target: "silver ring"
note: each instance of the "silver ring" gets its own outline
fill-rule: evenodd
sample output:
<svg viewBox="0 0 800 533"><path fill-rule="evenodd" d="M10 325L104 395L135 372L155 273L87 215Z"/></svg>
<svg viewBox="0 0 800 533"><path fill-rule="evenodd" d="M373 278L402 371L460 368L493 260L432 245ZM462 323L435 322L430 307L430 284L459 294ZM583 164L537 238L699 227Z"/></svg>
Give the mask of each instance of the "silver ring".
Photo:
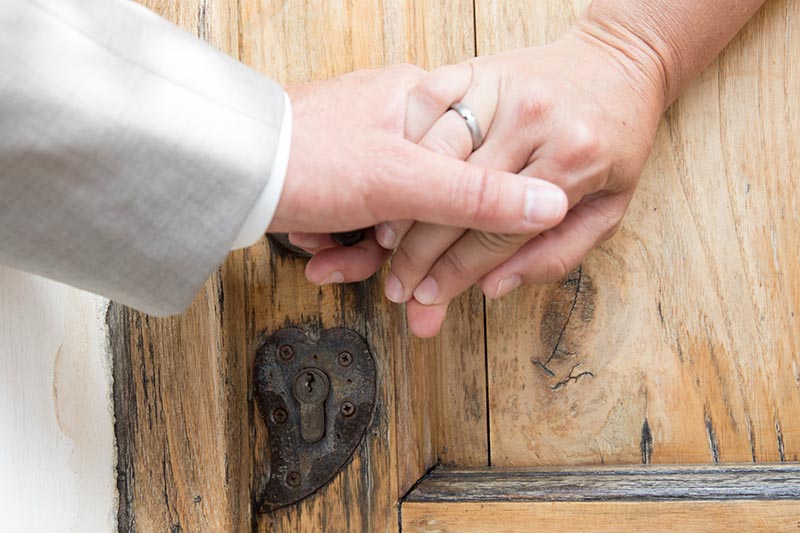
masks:
<svg viewBox="0 0 800 533"><path fill-rule="evenodd" d="M471 136L473 145L472 150L473 152L481 146L483 142L483 138L477 121L471 110L461 102L457 102L452 104L449 108L459 114L465 121Z"/></svg>

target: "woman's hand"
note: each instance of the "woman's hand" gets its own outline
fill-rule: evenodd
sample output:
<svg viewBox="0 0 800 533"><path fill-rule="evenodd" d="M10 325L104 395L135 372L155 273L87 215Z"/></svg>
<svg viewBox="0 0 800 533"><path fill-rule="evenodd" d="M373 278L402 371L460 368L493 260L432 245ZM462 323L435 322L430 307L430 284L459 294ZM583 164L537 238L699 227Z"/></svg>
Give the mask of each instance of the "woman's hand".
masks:
<svg viewBox="0 0 800 533"><path fill-rule="evenodd" d="M617 228L631 198L652 145L655 130L666 101L656 58L646 51L616 44L610 37L578 28L552 45L517 50L438 69L422 80L410 93L406 115L406 137L429 149L479 165L556 182L567 193L571 210L558 227L540 234L497 234L424 223L392 222L379 225L375 236L381 245L395 251L384 291L391 301L408 303L409 326L416 335L425 337L437 334L450 300L478 281L488 298L501 297L522 284L555 281L577 265L592 247L609 238ZM474 112L485 139L480 149L472 151L472 139L462 117L447 109L458 100ZM354 252L334 247L317 255L309 265L309 271L323 270L346 264ZM358 267L361 277L379 266L362 262Z"/></svg>
<svg viewBox="0 0 800 533"><path fill-rule="evenodd" d="M653 59L644 53L637 58L634 51L622 51L592 35L577 30L552 45L515 51L440 69L421 81L410 95L406 118L406 136L433 150L480 165L544 179L558 184L568 195L571 211L560 225L537 236L488 233L422 223L388 223L377 227L377 241L395 252L384 292L391 301L408 303L409 326L416 335L431 336L438 332L449 301L478 281L487 297L499 298L520 285L558 280L575 267L592 248L614 234L627 208L652 145L655 130L664 105L663 86ZM472 139L461 115L446 110L455 101L460 101L473 111L486 139L480 148L472 152Z"/></svg>

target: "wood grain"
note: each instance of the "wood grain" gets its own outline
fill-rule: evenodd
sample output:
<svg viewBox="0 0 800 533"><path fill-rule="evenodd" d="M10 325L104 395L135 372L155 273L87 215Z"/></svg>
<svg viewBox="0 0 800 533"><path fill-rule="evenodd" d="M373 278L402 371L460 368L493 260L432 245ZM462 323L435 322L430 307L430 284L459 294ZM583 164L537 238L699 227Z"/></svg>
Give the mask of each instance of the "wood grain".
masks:
<svg viewBox="0 0 800 533"><path fill-rule="evenodd" d="M283 4L279 10L264 12L263 4L247 3L242 13L243 42L241 59L285 83L337 75L350 70L406 62L430 68L469 57L474 53L472 5L451 0L446 2L398 1L350 3L333 1L324 5L296 3L290 8ZM477 440L485 448L485 415L470 419L474 412L461 409L459 404L450 401L442 415L438 395L440 377L472 379L468 371L474 367L484 368L483 330L469 329L465 335L461 325L471 322L472 309L456 304L456 316L447 327L460 342L447 344L409 339L402 309L387 303L382 296L382 285L374 281L366 300L372 303L367 307L362 300L352 301L347 309L352 321L364 322L372 336L365 335L370 345L383 348L393 369L382 375L382 388L395 411L388 416L397 429L389 437L397 456L390 472L372 472L374 488L362 491L359 496L374 498L374 490L384 484L393 483L386 499L370 505L369 512L386 517L384 522L364 522L363 530L373 531L396 527L396 518L390 518L388 513L395 513L397 501L438 458L441 449L438 420L449 419L453 425L467 419L482 431ZM271 526L296 527L306 512L302 507L289 520ZM271 56L280 48L273 46L278 40L286 47L279 56ZM466 346L471 350L461 350L459 360L453 360L451 353ZM274 317L285 316L287 309L273 309ZM332 524L329 514L322 513L319 520ZM460 359L470 361L471 365L457 366ZM359 525L348 523L348 530L359 529ZM304 310L304 304L295 302L295 309ZM373 457L376 464L380 459L380 451ZM284 287L276 286L271 291L281 291ZM481 324L484 311L479 307ZM447 409L454 406L455 416ZM328 498L339 499L334 493Z"/></svg>
<svg viewBox="0 0 800 533"><path fill-rule="evenodd" d="M485 503L416 503L403 505L403 531L409 533L518 533L527 531L614 533L622 531L652 532L721 533L740 531L772 533L797 531L800 526L800 503L780 501L742 501L712 502L680 501L676 502L569 502L509 503L505 502Z"/></svg>
<svg viewBox="0 0 800 533"><path fill-rule="evenodd" d="M226 294L223 288L224 274L212 278L187 312L179 317L156 319L113 304L107 318L114 362L115 429L118 449L117 482L119 495L118 530L123 531L242 531L249 523L251 460L247 449L240 444L248 441L247 389L241 386L247 378L247 358L229 356L243 336L245 324L225 323L242 335L225 337L220 328L227 298L229 313L242 295ZM235 1L196 1L174 2L151 0L143 4L228 54L236 55L239 45Z"/></svg>
<svg viewBox="0 0 800 533"><path fill-rule="evenodd" d="M629 463L796 461L800 452L800 338L799 190L796 186L800 166L798 102L800 91L800 5L790 0L771 0L665 115L635 199L617 237L590 254L581 266L560 283L528 289L488 305L487 318L492 465L549 465ZM478 50L483 55L510 47L544 43L565 30L587 1L477 2L476 21Z"/></svg>
<svg viewBox="0 0 800 533"><path fill-rule="evenodd" d="M405 499L404 503L427 502L505 502L510 501L531 502L544 501L575 502L601 501L736 500L800 500L800 465L783 463L754 465L745 463L729 465L670 465L578 467L563 468L541 467L513 468L509 467L477 468L437 468L424 478Z"/></svg>
<svg viewBox="0 0 800 533"><path fill-rule="evenodd" d="M479 290L473 289L451 302L448 311L448 316L440 333L435 339L434 370L435 382L433 391L436 417L434 423L439 463L445 465L478 466L488 465L489 458L488 445L488 415L486 385L486 355L484 333L484 298Z"/></svg>
<svg viewBox="0 0 800 533"><path fill-rule="evenodd" d="M448 309L448 315L438 336L427 342L431 350L429 354L432 410L432 428L435 455L439 463L478 466L488 464L488 436L486 382L486 361L483 295L476 287L452 301ZM416 51L410 59L414 64L430 69L466 60L475 56L474 12L472 2L453 0L443 2L419 1L409 2L412 7L409 17L412 48Z"/></svg>
<svg viewBox="0 0 800 533"><path fill-rule="evenodd" d="M742 464L738 465L693 465L549 468L436 468L418 484L402 503L403 532L464 532L581 531L585 532L652 531L722 532L733 531L796 531L800 526L800 465L777 464L763 465Z"/></svg>
<svg viewBox="0 0 800 533"><path fill-rule="evenodd" d="M362 284L316 289L303 280L303 261L278 255L266 241L230 256L184 316L155 320L117 305L108 314L114 353L116 435L119 448L119 528L123 531L396 531L399 498L436 461L470 466L491 463L504 465L761 461L794 461L800 453L800 371L797 364L800 279L797 251L800 110L795 96L800 92L800 4L772 0L667 114L634 204L618 237L598 250L561 283L524 291L484 308L476 290L457 300L438 340L409 340L401 309L383 300L380 276ZM309 3L298 0L151 0L149 6L223 50L285 83L328 77L358 68L410 61L428 67L515 47L543 43L557 37L587 2L486 0L472 2L411 0ZM296 506L265 516L253 508L269 470L265 429L251 391L253 353L264 335L289 323L317 330L345 324L367 338L379 369L378 407L364 443L344 471L315 495ZM685 531L721 528L777 531L797 527L797 502L646 502L406 503L401 523L409 530L587 530L624 527L651 530L678 525ZM484 356L484 318L488 355L488 392Z"/></svg>
<svg viewBox="0 0 800 533"><path fill-rule="evenodd" d="M483 308L478 306L480 329L471 328L473 310L466 305L448 326L460 342L448 344L442 355L467 347L460 360L436 360L437 343L409 339L402 309L384 300L379 276L361 284L317 289L303 279L304 262L277 254L265 240L246 251L233 253L183 316L157 320L120 306L113 306L107 318L114 354L116 436L119 445L118 486L120 497L118 524L120 531L394 531L399 527L397 501L438 458L436 387L441 375L450 380L473 367L483 370ZM150 1L146 5L223 50L284 83L329 77L354 69L407 61L433 66L467 57L474 51L472 5L462 2L385 1L308 3L300 1L220 0ZM364 442L346 468L330 484L298 505L261 516L253 509L269 473L266 428L252 398L252 364L256 348L265 335L289 323L316 330L345 325L365 336L378 365L378 404ZM466 419L477 424L479 446L486 447L485 412L461 409L458 401L449 401L446 413L452 427ZM476 388L486 381L481 373Z"/></svg>

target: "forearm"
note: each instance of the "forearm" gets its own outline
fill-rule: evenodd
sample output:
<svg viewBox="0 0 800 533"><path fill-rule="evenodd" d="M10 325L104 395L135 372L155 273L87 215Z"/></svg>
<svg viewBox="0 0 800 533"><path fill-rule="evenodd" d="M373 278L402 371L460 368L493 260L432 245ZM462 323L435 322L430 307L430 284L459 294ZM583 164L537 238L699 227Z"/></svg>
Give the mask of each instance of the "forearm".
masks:
<svg viewBox="0 0 800 533"><path fill-rule="evenodd" d="M622 59L628 60L653 90L658 91L662 111L674 101L688 82L712 61L764 2L759 0L594 0L575 25L576 34L582 38L599 42Z"/></svg>
<svg viewBox="0 0 800 533"><path fill-rule="evenodd" d="M0 263L99 293L156 315L181 312L224 257L260 194L278 189L281 182L273 180L286 100L281 87L132 2L104 0L0 0ZM261 202L261 226L239 235L243 246L258 238L268 223L281 190Z"/></svg>

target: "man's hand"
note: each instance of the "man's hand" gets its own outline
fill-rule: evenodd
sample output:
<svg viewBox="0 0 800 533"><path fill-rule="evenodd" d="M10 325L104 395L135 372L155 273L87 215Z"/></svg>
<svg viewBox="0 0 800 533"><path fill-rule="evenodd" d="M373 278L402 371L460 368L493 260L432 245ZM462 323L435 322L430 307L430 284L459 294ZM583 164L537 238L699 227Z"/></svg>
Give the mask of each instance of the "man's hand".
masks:
<svg viewBox="0 0 800 533"><path fill-rule="evenodd" d="M290 87L288 91L293 104L294 118L291 155L282 197L269 232L337 232L372 226L384 220L409 219L503 232L538 232L558 224L566 212L566 197L558 187L547 182L489 169L434 153L404 138L404 123L408 93L426 73L417 67L399 66L350 74L331 80ZM318 283L340 281L354 278L353 265L342 265L342 270L312 271L310 278ZM386 254L371 239L349 251L372 264L382 261ZM306 235L304 245L313 250L313 239L324 239L315 235Z"/></svg>

